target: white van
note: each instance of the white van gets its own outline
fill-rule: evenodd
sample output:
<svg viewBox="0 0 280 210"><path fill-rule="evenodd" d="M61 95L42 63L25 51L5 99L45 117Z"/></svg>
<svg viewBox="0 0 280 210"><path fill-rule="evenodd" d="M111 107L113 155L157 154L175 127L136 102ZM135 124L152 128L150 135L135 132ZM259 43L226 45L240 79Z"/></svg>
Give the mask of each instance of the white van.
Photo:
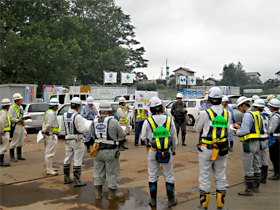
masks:
<svg viewBox="0 0 280 210"><path fill-rule="evenodd" d="M57 98L59 101L60 105L67 104L65 103L70 103L71 99L74 97L78 97L80 98L82 102L86 102L87 97L91 96L91 94L89 93L62 93L60 94L55 94L50 97L50 99L53 98Z"/></svg>

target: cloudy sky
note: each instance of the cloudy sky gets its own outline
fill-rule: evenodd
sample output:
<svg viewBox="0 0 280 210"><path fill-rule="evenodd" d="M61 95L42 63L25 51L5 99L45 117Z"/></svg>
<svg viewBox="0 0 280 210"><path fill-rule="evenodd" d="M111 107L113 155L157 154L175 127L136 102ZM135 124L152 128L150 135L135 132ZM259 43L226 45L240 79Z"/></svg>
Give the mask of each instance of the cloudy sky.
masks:
<svg viewBox="0 0 280 210"><path fill-rule="evenodd" d="M138 70L147 74L149 79L155 79L159 77L162 66L165 70L166 57L172 71L180 67L187 67L196 72L196 76L207 78L213 76L218 79L224 65L232 62L236 63L240 61L247 72L259 72L261 75L261 80L265 81L270 78L276 78L275 73L280 70L280 0L115 0L117 5L121 7L125 14L130 14L132 25L136 27L136 38L146 50L145 58L149 60L148 68Z"/></svg>

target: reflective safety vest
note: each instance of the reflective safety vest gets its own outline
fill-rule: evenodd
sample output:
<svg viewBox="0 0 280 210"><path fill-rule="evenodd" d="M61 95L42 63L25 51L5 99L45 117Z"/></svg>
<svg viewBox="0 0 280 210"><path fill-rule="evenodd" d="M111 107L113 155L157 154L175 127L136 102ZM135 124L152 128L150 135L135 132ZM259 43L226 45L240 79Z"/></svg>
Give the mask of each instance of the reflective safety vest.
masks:
<svg viewBox="0 0 280 210"><path fill-rule="evenodd" d="M273 134L273 136L278 137L279 139L280 135L280 125L279 123ZM279 111L277 111L273 113L271 117L272 118L273 116L277 116L280 120L280 115Z"/></svg>
<svg viewBox="0 0 280 210"><path fill-rule="evenodd" d="M261 139L265 139L269 138L268 131L269 124L269 120L267 116L262 113L261 114L261 123L262 121L260 131Z"/></svg>
<svg viewBox="0 0 280 210"><path fill-rule="evenodd" d="M20 106L21 110L19 110L16 104L14 104L11 106L15 109L17 116L18 119L23 116L23 108L24 107Z"/></svg>
<svg viewBox="0 0 280 210"><path fill-rule="evenodd" d="M172 147L172 142L173 141L169 140L169 136L167 136L163 138L153 138L152 141L151 145L152 147L160 150L162 149L167 150L171 145ZM153 118L154 117L149 117L148 120L149 123L153 132L154 133L159 126L156 123ZM168 132L170 132L171 122L171 117L167 117L166 120L167 121L163 124L163 128L164 126Z"/></svg>
<svg viewBox="0 0 280 210"><path fill-rule="evenodd" d="M146 110L142 109L142 112L140 116L140 111L141 110L137 109L137 114L136 118L140 118L147 119L148 117L148 113L147 112L144 111ZM145 114L146 113L146 116Z"/></svg>
<svg viewBox="0 0 280 210"><path fill-rule="evenodd" d="M44 115L44 124L46 125L45 117L48 112L52 111L55 115L56 120L57 124L57 127L55 127L52 125L50 129L50 131L57 134L60 133L59 124L57 118L57 116L54 110L50 109L46 111Z"/></svg>
<svg viewBox="0 0 280 210"><path fill-rule="evenodd" d="M249 134L247 134L241 137L240 138L241 141L245 141L251 139L258 139L262 136L260 134L261 122L262 124L260 113L259 111L249 111L250 115L251 113L254 119L254 122Z"/></svg>
<svg viewBox="0 0 280 210"><path fill-rule="evenodd" d="M93 123L93 127L95 135L95 142L98 143L108 144L112 145L116 145L117 143L108 135L108 131L109 127L108 128L109 122L110 120L114 118L114 117L105 116L101 116L98 118L94 119Z"/></svg>
<svg viewBox="0 0 280 210"><path fill-rule="evenodd" d="M206 110L205 110L208 115L209 118L212 123L210 126L210 128L208 133L206 137L202 137L201 142L207 144L212 144L221 143L226 141L228 136L228 131L227 127L220 127L212 126L213 124L213 120L218 116L211 108ZM222 117L228 122L228 111L225 109L223 109Z"/></svg>
<svg viewBox="0 0 280 210"><path fill-rule="evenodd" d="M76 138L83 138L83 134L77 131L75 124L75 117L79 114L74 112L70 113L64 113L63 118L64 123L65 127L65 140L74 140Z"/></svg>
<svg viewBox="0 0 280 210"><path fill-rule="evenodd" d="M122 124L126 124L128 122L127 117L125 117L125 121L121 121L119 118L119 123ZM117 107L122 109L124 113L126 112L125 109L121 106L119 106Z"/></svg>
<svg viewBox="0 0 280 210"><path fill-rule="evenodd" d="M6 113L8 122L8 126L7 126L3 128L3 132L10 132L11 130L11 123L10 118L8 114L9 113ZM0 110L0 114L2 112L6 112L3 110L4 109Z"/></svg>

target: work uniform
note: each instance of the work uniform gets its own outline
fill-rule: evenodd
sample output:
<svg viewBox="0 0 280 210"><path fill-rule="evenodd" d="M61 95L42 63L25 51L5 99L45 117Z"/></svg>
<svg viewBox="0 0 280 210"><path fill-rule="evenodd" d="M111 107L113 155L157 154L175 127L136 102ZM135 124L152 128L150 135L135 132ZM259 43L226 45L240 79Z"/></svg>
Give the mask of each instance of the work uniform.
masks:
<svg viewBox="0 0 280 210"><path fill-rule="evenodd" d="M274 169L274 174L279 177L280 162L279 158L280 144L279 145L280 137L280 112L278 111L276 111L272 113L269 124L269 130L268 132L270 137L269 138L269 144L268 142L269 147L270 159L272 161Z"/></svg>
<svg viewBox="0 0 280 210"><path fill-rule="evenodd" d="M126 126L128 125L128 121L127 117L128 113L126 110L126 107L124 106L119 105L117 109L117 115L119 122L121 125L122 126Z"/></svg>
<svg viewBox="0 0 280 210"><path fill-rule="evenodd" d="M261 114L261 119L262 123L261 125L260 132L261 138L259 139L260 145L260 152L261 170L261 181L262 183L266 183L267 174L268 170L268 163L266 157L266 152L268 141L269 136L268 134L269 124L269 120L267 115L263 113L259 113Z"/></svg>
<svg viewBox="0 0 280 210"><path fill-rule="evenodd" d="M142 127L144 122L149 116L149 112L148 110L140 109L134 109L133 114L133 122L137 123L136 124L135 129L135 140L134 144L137 145L138 145L139 137L142 130ZM142 137L141 139L141 145L145 145L145 141L142 140Z"/></svg>
<svg viewBox="0 0 280 210"><path fill-rule="evenodd" d="M0 155L2 155L6 152L9 147L9 140L10 136L11 124L10 118L6 109L2 109L1 111L0 109L0 133L2 140L2 144L0 144ZM4 132L4 135L1 134Z"/></svg>
<svg viewBox="0 0 280 210"><path fill-rule="evenodd" d="M17 104L13 104L10 108L8 112L10 119L12 123L12 126L15 126L12 139L10 146L11 150L12 149L19 147L22 147L24 143L24 121L20 121L19 123L19 119L23 117L24 113L23 108L21 105L19 107Z"/></svg>
<svg viewBox="0 0 280 210"><path fill-rule="evenodd" d="M47 172L52 172L53 170L53 163L52 165L53 156L55 155L57 147L58 139L57 134L61 133L60 132L59 125L57 118L56 112L54 110L50 109L44 113L44 118L42 129L43 133L44 131L45 144L46 148L45 152L45 156L46 166Z"/></svg>
<svg viewBox="0 0 280 210"><path fill-rule="evenodd" d="M172 155L175 151L178 143L178 139L176 133L176 129L173 120L169 117L165 115L162 114L158 115L154 115L146 120L143 125L142 132L142 140L149 140L150 147L148 153L148 166L149 182L151 197L156 199L157 189L157 182L159 178L160 172L160 166L161 164L163 176L166 183L167 194L169 202L173 203L172 205L176 203L174 196L174 184L175 182L173 168L173 157ZM158 128L162 128L162 125L169 133L168 137L162 137L156 138L155 133L161 133L156 131Z"/></svg>
<svg viewBox="0 0 280 210"><path fill-rule="evenodd" d="M201 106L200 108L203 110L207 110L207 109L211 108L211 104L208 103L208 104L204 102Z"/></svg>
<svg viewBox="0 0 280 210"><path fill-rule="evenodd" d="M240 128L237 133L242 143L243 148L242 151L243 169L245 176L246 188L246 192L251 192L255 187L257 190L260 182L261 174L260 166L261 168L260 155L260 145L259 141L260 137L260 128L262 123L261 120L260 112L249 109L246 112L243 117L242 123Z"/></svg>
<svg viewBox="0 0 280 210"><path fill-rule="evenodd" d="M185 116L187 113L186 108L186 104L182 102L181 103L175 102L174 102L171 109L171 113L174 117L175 124L177 135L177 139L181 127L182 143L185 144L186 126L186 120Z"/></svg>
<svg viewBox="0 0 280 210"><path fill-rule="evenodd" d="M78 114L75 110L71 109L66 113L64 113L63 118L64 123L61 126L61 131L65 131L65 137L66 143L65 148L64 171L64 183L66 184L71 182L69 177L70 165L74 158L74 167L73 165L74 173L74 177L75 185L79 185L80 181L81 169L82 161L84 153L85 148L84 147L84 133L90 129L87 125L87 120L83 118L80 114Z"/></svg>
<svg viewBox="0 0 280 210"><path fill-rule="evenodd" d="M98 111L95 105L94 104L92 109L88 104L84 106L82 113L82 115L85 119L93 121L98 114ZM86 143L90 143L91 136L89 132L86 132L85 135L85 141ZM92 110L93 112L89 114L89 110ZM92 142L91 145L93 144Z"/></svg>
<svg viewBox="0 0 280 210"><path fill-rule="evenodd" d="M120 166L119 153L118 149L119 139L123 139L126 134L127 136L127 131L122 129L118 121L108 116L102 115L97 119L95 119L92 123L90 127L90 131L91 135L95 137L95 143L99 143L99 150L97 154L94 158L94 172L93 176L94 180L94 186L102 186L106 179L106 171L108 178L108 185L109 189L114 189L114 190L118 189L119 184L120 170Z"/></svg>
<svg viewBox="0 0 280 210"><path fill-rule="evenodd" d="M232 117L230 112L229 112L220 105L213 105L211 108L201 112L196 122L194 127L197 133L201 133L201 141L199 146L199 167L200 171L199 176L200 202L202 208L207 208L209 200L209 196L211 191L211 172L213 169L214 179L216 184L217 206L220 208L222 208L224 204L224 199L228 185L226 177L226 162L228 150L228 135L230 132L230 125L232 121Z"/></svg>

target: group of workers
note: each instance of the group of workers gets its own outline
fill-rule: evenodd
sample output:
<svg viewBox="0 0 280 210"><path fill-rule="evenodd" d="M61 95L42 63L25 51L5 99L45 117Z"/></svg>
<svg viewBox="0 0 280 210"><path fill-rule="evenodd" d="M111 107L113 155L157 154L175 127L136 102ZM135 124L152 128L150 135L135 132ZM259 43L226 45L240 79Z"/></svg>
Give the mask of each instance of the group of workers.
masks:
<svg viewBox="0 0 280 210"><path fill-rule="evenodd" d="M245 176L245 190L238 193L239 195L250 196L259 192L260 183L266 183L268 168L265 149L269 146L270 157L274 168L274 175L267 179L272 180L279 180L279 167L280 115L280 100L273 98L269 99L268 106L271 112L270 116L264 112L265 102L261 99L254 99L251 109L250 99L242 96L237 101L237 109L244 114L241 126L234 122L233 110L228 106L229 98L223 97L220 88L212 86L207 96L207 103L199 115L194 127L196 132L200 134L199 142L197 146L199 153L199 175L200 205L197 209L207 209L211 190L211 174L213 170L216 189L217 209L224 209L226 191L228 184L226 177L226 165L228 150L232 151L233 145L232 131L239 137L243 147L242 153L243 169ZM59 132L65 131L64 184L74 183L75 187L87 185L81 179L81 169L84 152L84 142L94 142L92 150L87 143L87 149L94 158L94 185L96 189L96 199L101 199L103 195L103 186L106 179L106 173L108 178L109 200L123 197L124 193L117 193L120 175L120 151L124 149L125 136L131 133L128 124L126 102L124 98L120 98L117 110L117 120L112 115L112 107L108 101L101 102L98 111L93 103L93 98L89 97L81 115L79 113L81 106L81 98L75 97L71 99L71 109L63 115L63 124L59 125L56 114L59 104L57 98L52 98L49 103L49 110L45 112L43 125L41 132L44 136L46 149L45 151L46 169L48 175L57 175L57 171L52 167L52 159L56 151ZM135 126L135 140L134 145L138 147L141 132L141 145L146 145L148 153L148 166L150 197L149 203L151 207L157 207L157 184L160 173L160 165L165 181L169 207L176 205L179 201L174 197L175 183L173 168L173 157L176 153L176 148L178 144L178 133L181 126L182 145L186 146L185 140L186 130L186 118L187 110L186 106L182 101L183 96L179 93L176 97L177 101L170 110L175 120L165 114L162 102L158 97L151 97L149 104L149 110L135 109L133 115ZM24 121L23 110L21 106L22 96L17 93L12 96L15 103L12 105L9 99L3 99L1 103L0 120L1 143L0 148L1 166L9 165L4 160L4 154L9 145L10 131L14 129L10 149L10 155L11 161L24 160L21 153L23 143ZM73 180L70 175L70 168L73 161ZM14 154L14 148L17 148L17 159ZM95 117L99 112L99 118Z"/></svg>

